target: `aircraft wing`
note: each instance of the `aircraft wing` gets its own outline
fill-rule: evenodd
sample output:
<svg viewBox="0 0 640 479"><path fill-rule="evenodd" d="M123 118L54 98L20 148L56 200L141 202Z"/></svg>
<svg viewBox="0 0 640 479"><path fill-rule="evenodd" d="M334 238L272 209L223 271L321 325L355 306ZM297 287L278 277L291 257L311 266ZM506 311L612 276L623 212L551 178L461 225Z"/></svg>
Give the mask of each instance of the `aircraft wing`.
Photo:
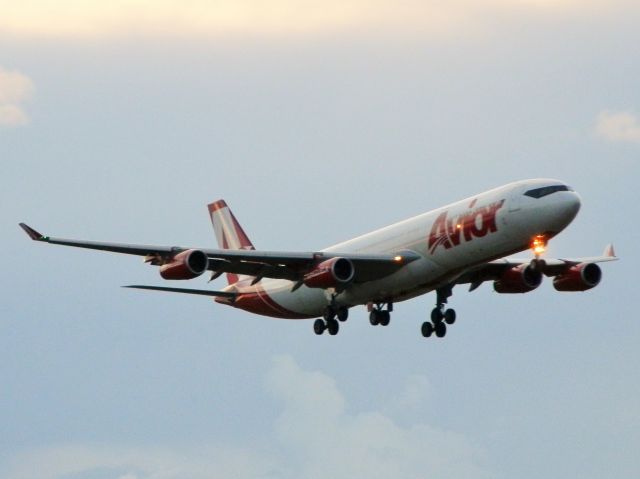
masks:
<svg viewBox="0 0 640 479"><path fill-rule="evenodd" d="M471 269L463 274L456 280L456 284L461 284L470 283L470 291L472 291L481 285L485 281L493 281L499 279L502 274L505 270L526 264L530 264L533 259L503 258L501 259L489 262ZM559 259L542 259L542 273L549 277L557 276L567 271L570 267L584 263L596 263L614 261L619 259L615 254L613 245L609 244L605 249L601 256Z"/></svg>
<svg viewBox="0 0 640 479"><path fill-rule="evenodd" d="M216 276L223 273L233 273L263 278L274 278L300 281L303 276L325 260L337 257L347 258L353 262L355 271L354 282L361 283L381 278L391 274L407 264L422 257L413 251L405 250L390 254L377 254L310 252L278 252L274 251L191 248L176 246L143 245L90 241L60 238L45 236L24 223L20 223L21 228L27 233L32 240L53 244L142 256L152 265L161 265L171 261L174 256L184 251L196 249L205 253L209 259L208 269Z"/></svg>

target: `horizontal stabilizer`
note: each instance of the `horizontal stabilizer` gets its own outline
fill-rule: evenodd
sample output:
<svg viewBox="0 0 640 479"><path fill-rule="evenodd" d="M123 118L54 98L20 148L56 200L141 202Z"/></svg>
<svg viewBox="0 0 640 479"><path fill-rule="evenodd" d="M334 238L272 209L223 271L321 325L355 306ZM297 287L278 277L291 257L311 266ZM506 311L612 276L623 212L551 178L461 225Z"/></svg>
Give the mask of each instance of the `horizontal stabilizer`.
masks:
<svg viewBox="0 0 640 479"><path fill-rule="evenodd" d="M152 286L140 285L128 285L122 287L127 288L149 290L157 291L172 292L187 294L210 296L215 297L219 297L234 298L236 295L236 293L220 291L203 290L193 289L178 288L168 287Z"/></svg>

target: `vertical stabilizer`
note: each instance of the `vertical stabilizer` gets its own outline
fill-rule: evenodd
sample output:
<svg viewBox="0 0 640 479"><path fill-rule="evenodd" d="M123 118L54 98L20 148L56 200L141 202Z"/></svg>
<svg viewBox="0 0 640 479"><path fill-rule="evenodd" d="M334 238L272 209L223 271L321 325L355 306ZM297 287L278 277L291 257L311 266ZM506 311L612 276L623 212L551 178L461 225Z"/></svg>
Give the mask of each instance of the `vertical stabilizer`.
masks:
<svg viewBox="0 0 640 479"><path fill-rule="evenodd" d="M255 248L238 222L236 218L224 200L221 199L208 205L209 214L212 223L219 248L223 249L240 250L254 250ZM230 285L248 277L246 276L240 276L234 273L227 273L227 278Z"/></svg>

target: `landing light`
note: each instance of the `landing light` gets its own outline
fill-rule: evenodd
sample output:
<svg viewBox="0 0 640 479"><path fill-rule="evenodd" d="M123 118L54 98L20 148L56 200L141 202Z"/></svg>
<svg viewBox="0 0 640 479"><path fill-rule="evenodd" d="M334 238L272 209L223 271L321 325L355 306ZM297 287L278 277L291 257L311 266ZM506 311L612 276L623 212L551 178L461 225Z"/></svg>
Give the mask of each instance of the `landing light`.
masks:
<svg viewBox="0 0 640 479"><path fill-rule="evenodd" d="M536 256L540 255L545 252L546 248L546 243L547 243L546 239L544 235L538 235L533 238L533 239L531 243L531 248Z"/></svg>
<svg viewBox="0 0 640 479"><path fill-rule="evenodd" d="M399 255L398 255L394 257L394 261L399 262L401 262L403 259L403 257Z"/></svg>

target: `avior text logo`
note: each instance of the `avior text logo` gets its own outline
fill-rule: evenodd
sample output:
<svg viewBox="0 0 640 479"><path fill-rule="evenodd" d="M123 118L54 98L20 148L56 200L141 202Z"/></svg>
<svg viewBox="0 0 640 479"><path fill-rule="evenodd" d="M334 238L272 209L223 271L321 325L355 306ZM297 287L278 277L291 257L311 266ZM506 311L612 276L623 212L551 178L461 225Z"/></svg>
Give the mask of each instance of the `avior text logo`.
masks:
<svg viewBox="0 0 640 479"><path fill-rule="evenodd" d="M431 254L433 254L439 246L449 249L459 245L462 241L469 242L475 238L482 237L497 231L496 215L498 211L504 204L504 199L485 206L478 207L470 211L463 213L456 217L449 218L448 211L441 213L433 223L428 242L428 247Z"/></svg>

